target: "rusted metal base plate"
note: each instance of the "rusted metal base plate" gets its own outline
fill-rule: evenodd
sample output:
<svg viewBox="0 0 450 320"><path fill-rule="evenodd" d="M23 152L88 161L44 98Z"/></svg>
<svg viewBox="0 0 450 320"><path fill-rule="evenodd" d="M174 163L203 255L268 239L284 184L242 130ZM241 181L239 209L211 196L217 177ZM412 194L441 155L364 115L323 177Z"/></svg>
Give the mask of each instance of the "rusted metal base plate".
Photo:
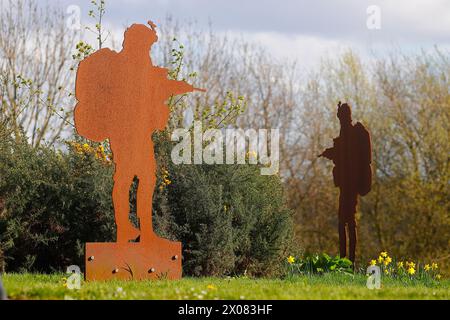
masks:
<svg viewBox="0 0 450 320"><path fill-rule="evenodd" d="M101 280L138 280L161 279L180 279L182 275L181 256L181 243L158 238L150 243L142 243L138 242L121 244L117 243L86 243L85 278L88 281Z"/></svg>

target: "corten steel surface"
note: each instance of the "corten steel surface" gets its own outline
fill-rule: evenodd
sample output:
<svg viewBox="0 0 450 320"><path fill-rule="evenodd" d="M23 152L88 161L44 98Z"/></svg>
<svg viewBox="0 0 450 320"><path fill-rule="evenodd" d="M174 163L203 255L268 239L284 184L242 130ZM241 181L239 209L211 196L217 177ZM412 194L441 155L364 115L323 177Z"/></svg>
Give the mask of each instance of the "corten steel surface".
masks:
<svg viewBox="0 0 450 320"><path fill-rule="evenodd" d="M339 102L337 116L341 124L340 134L337 138L333 139L334 144L332 148L327 149L318 157L324 157L333 161L335 166L333 169L333 178L335 186L340 188L338 217L339 223L338 232L339 230L340 254L341 257L347 257L347 232L349 239L349 258L353 263L355 260L357 239L356 222L355 215L358 195L363 196L370 192L372 177L371 163L372 159L371 154L371 142L370 135L366 128L358 121L354 126L352 122L351 109L349 105Z"/></svg>
<svg viewBox="0 0 450 320"><path fill-rule="evenodd" d="M156 130L165 130L170 113L166 102L171 96L199 90L182 81L174 81L167 78L169 70L153 66L150 56L150 49L158 39L155 25L149 21L149 27L141 24L134 24L125 31L123 49L118 53L109 49L101 49L80 62L77 72L76 85L76 97L78 102L74 113L77 132L88 139L98 142L109 139L115 165L113 194L112 194L117 230L117 243L89 243L86 247L86 258L94 257L93 261L86 261L86 280L122 278L123 272L111 273L128 265L136 274L138 279L153 278L160 273L167 273L171 279L181 277L181 244L157 237L153 231L152 222L152 198L156 180L156 165L151 135ZM129 191L134 177L138 177L137 202L137 215L139 219L139 229L133 226L129 219ZM156 272L143 272L149 268L155 268ZM138 243L128 242L138 239Z"/></svg>
<svg viewBox="0 0 450 320"><path fill-rule="evenodd" d="M129 280L160 279L180 279L182 274L181 257L181 243L169 241L162 239L153 243L127 243L123 244L117 243L86 243L86 279L91 280L108 280L112 279Z"/></svg>

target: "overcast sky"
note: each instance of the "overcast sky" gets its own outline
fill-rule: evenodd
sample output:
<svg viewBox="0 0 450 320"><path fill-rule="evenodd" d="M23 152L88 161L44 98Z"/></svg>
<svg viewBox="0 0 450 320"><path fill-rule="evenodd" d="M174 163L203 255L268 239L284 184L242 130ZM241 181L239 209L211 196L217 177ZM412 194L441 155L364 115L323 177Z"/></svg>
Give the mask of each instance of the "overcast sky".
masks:
<svg viewBox="0 0 450 320"><path fill-rule="evenodd" d="M149 19L160 24L168 14L178 20L196 20L200 26L207 26L211 21L213 29L217 32L243 36L249 40L258 42L263 45L276 56L280 58L288 57L298 59L303 65L308 66L315 64L321 56L350 46L364 56L377 52L381 53L395 46L409 52L432 48L436 45L450 50L450 0L276 0L131 0L125 1L107 0L106 24L120 37L119 31L127 25L137 22L144 23ZM372 5L380 7L381 30L369 30L366 25L368 17L367 8ZM57 0L62 6L79 5L82 11L82 23L90 22L87 13L91 6L90 0Z"/></svg>

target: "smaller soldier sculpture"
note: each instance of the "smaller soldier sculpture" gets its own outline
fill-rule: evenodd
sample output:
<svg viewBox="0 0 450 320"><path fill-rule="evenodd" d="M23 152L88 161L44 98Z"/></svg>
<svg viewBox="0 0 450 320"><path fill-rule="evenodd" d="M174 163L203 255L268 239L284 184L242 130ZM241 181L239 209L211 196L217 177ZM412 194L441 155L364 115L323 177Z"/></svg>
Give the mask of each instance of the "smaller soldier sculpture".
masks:
<svg viewBox="0 0 450 320"><path fill-rule="evenodd" d="M358 195L364 196L370 192L372 179L371 160L371 142L370 135L367 129L358 121L354 126L352 122L351 107L346 103L342 104L339 101L337 115L341 127L339 136L333 139L334 143L333 147L325 150L319 157L324 157L333 161L334 165L333 172L334 185L340 189L338 215L339 227L340 257L347 257L347 232L349 240L349 258L354 264L357 240L356 223L355 215Z"/></svg>

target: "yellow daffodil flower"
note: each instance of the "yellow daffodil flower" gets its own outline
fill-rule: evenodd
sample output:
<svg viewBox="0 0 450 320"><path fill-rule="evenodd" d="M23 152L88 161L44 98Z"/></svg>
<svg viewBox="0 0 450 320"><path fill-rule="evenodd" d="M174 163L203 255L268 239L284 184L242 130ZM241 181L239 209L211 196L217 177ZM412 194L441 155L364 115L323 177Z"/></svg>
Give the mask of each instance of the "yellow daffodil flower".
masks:
<svg viewBox="0 0 450 320"><path fill-rule="evenodd" d="M424 270L426 271L429 271L431 268L429 264L427 264L424 266Z"/></svg>
<svg viewBox="0 0 450 320"><path fill-rule="evenodd" d="M291 264L295 263L295 258L293 256L289 256L287 259L288 263Z"/></svg>
<svg viewBox="0 0 450 320"><path fill-rule="evenodd" d="M408 268L407 272L409 273L407 274L414 275L416 271L413 267L409 267L411 268Z"/></svg>
<svg viewBox="0 0 450 320"><path fill-rule="evenodd" d="M384 252L381 252L380 255L381 257L385 258L389 255L388 254L385 250Z"/></svg>
<svg viewBox="0 0 450 320"><path fill-rule="evenodd" d="M431 268L434 270L438 269L438 264L436 263L432 263Z"/></svg>
<svg viewBox="0 0 450 320"><path fill-rule="evenodd" d="M371 266L375 266L377 262L376 260L371 260L370 264Z"/></svg>
<svg viewBox="0 0 450 320"><path fill-rule="evenodd" d="M388 256L387 256L384 261L384 265L386 266L390 264L392 261L392 259Z"/></svg>

